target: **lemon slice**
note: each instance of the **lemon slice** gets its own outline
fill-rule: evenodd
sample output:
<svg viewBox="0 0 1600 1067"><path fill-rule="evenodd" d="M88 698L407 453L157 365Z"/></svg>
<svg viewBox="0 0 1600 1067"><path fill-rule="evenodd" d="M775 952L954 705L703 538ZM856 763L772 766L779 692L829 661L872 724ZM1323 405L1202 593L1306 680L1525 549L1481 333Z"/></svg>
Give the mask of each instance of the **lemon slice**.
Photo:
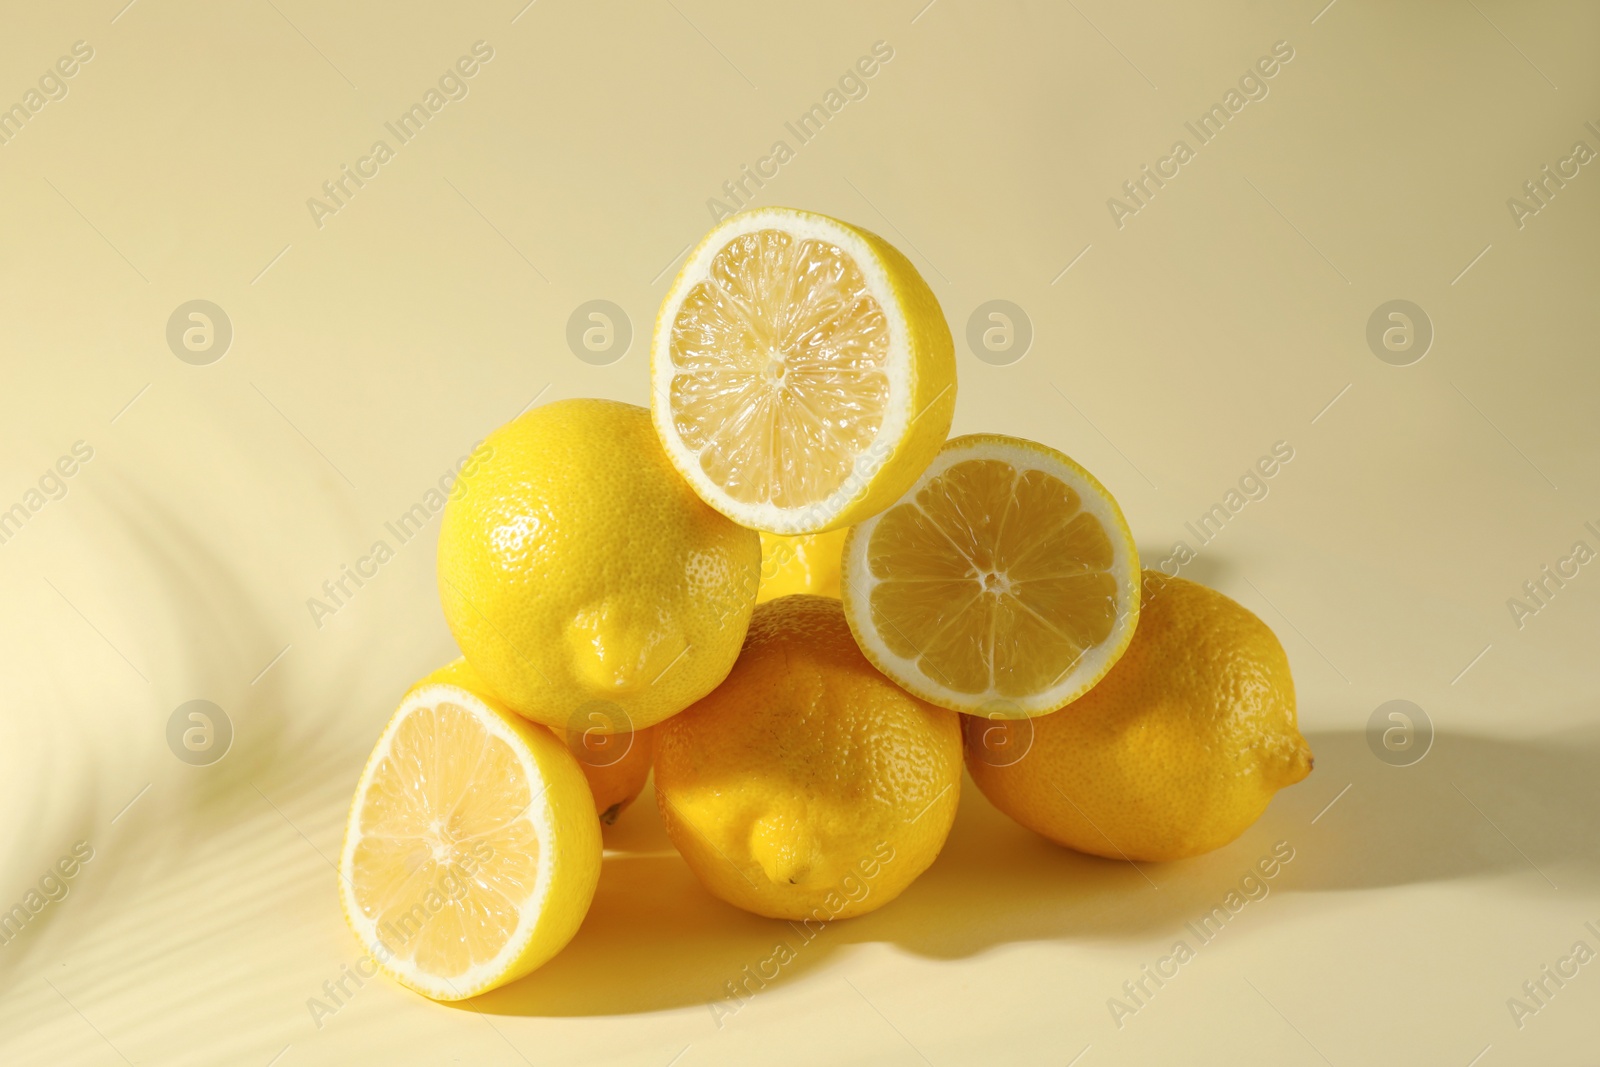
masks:
<svg viewBox="0 0 1600 1067"><path fill-rule="evenodd" d="M385 729L360 776L339 865L345 917L377 967L403 985L438 1000L462 1000L524 976L556 954L575 934L592 900L601 864L601 835L590 792L575 758L549 730L518 717L491 697L440 679L453 670L447 667L412 687Z"/></svg>
<svg viewBox="0 0 1600 1067"><path fill-rule="evenodd" d="M945 707L969 713L1033 716L1055 711L1092 687L1126 650L1138 620L1140 572L1136 548L1118 504L1093 476L1058 451L1031 441L981 433L951 440L900 502L851 530L844 549L843 600L849 624L864 653L878 668L913 694Z"/></svg>
<svg viewBox="0 0 1600 1067"><path fill-rule="evenodd" d="M911 263L882 238L832 218L788 208L765 208L734 215L715 228L691 254L661 306L652 347L652 410L657 430L673 463L708 504L746 527L782 534L810 533L849 525L883 509L900 496L932 458L948 434L955 402L955 365L952 338L936 298Z"/></svg>

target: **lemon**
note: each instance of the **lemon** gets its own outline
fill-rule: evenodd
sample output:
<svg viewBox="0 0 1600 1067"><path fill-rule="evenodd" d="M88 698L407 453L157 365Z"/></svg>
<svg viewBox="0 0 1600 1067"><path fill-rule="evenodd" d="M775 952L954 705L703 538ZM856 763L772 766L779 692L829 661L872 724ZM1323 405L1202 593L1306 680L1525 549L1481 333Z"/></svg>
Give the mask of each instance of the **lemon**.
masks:
<svg viewBox="0 0 1600 1067"><path fill-rule="evenodd" d="M568 723L571 728L551 727L552 733L565 744L577 760L593 796L595 810L602 823L611 826L643 789L651 769L654 750L654 727L631 731L619 720L605 716L600 707L591 707L581 720ZM449 683L479 694L492 695L490 690L464 658L459 658L429 676L429 680Z"/></svg>
<svg viewBox="0 0 1600 1067"><path fill-rule="evenodd" d="M489 435L484 458L458 485L442 516L438 553L439 590L446 620L467 660L493 692L524 716L549 726L585 728L596 709L621 732L648 727L676 713L714 688L732 667L744 635L759 583L760 539L704 504L667 462L645 409L608 400L559 401L532 410Z"/></svg>
<svg viewBox="0 0 1600 1067"><path fill-rule="evenodd" d="M822 922L867 913L891 901L934 861L953 823L960 792L961 744L957 715L916 699L889 682L862 657L847 628L838 600L796 594L762 604L755 611L743 651L728 679L706 698L660 727L655 768L657 800L670 838L708 891L733 905L766 917Z"/></svg>
<svg viewBox="0 0 1600 1067"><path fill-rule="evenodd" d="M784 535L761 533L762 567L757 603L796 593L809 593L837 598L840 594L841 561L843 545L848 528L816 534Z"/></svg>
<svg viewBox="0 0 1600 1067"><path fill-rule="evenodd" d="M652 344L652 412L670 459L710 505L747 527L782 534L817 532L853 524L893 503L926 466L948 434L955 403L955 359L950 331L934 295L909 260L882 238L834 218L778 206L747 211L723 220L691 253L661 307Z"/></svg>
<svg viewBox="0 0 1600 1067"><path fill-rule="evenodd" d="M601 836L590 793L576 760L549 730L524 720L487 693L461 686L461 668L454 664L422 680L407 693L379 739L361 775L349 817L340 863L341 893L346 919L376 965L396 981L437 1000L455 1000L479 994L525 975L555 955L577 931L593 897L601 865Z"/></svg>
<svg viewBox="0 0 1600 1067"><path fill-rule="evenodd" d="M894 681L924 699L958 711L1026 716L1050 713L1089 689L1111 668L1131 640L1138 619L1139 571L1137 552L1124 517L1112 496L1094 477L1063 454L1035 442L991 433L952 439L898 504L852 529L844 546L843 603L850 626L867 657Z"/></svg>
<svg viewBox="0 0 1600 1067"><path fill-rule="evenodd" d="M1297 728L1293 683L1286 655L1272 631L1252 613L1222 594L1192 582L1147 571L1140 624L1126 653L1095 688L1057 713L1025 721L966 720L967 763L976 784L995 806L1023 825L1065 846L1110 858L1159 861L1199 855L1233 841L1260 816L1277 790L1301 780L1312 770L1312 754Z"/></svg>
<svg viewBox="0 0 1600 1067"><path fill-rule="evenodd" d="M590 725L581 729L553 728L553 732L566 743L578 761L593 795L595 807L602 823L607 826L613 825L619 816L642 792L652 768L656 727L617 733L607 731L611 725L601 715L595 714Z"/></svg>

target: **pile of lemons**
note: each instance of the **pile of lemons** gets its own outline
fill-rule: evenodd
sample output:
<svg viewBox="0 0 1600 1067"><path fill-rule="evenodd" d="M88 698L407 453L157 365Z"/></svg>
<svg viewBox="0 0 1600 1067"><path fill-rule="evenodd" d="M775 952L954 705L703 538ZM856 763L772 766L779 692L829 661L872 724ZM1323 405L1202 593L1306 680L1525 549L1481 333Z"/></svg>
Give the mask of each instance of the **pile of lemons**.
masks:
<svg viewBox="0 0 1600 1067"><path fill-rule="evenodd" d="M956 815L964 765L990 802L1022 824L1068 847L1121 860L1164 860L1194 855L1231 842L1310 767L1284 650L1262 621L1218 592L1141 568L1118 503L1089 472L1049 446L993 433L948 438L956 401L954 346L939 304L910 261L880 237L822 215L773 207L727 218L691 253L662 307L651 346L651 409L591 398L547 403L498 428L441 520L437 579L445 617L464 656L413 685L379 739L358 782L340 862L344 914L373 957L395 980L438 1000L470 997L522 976L558 953L583 922L601 871L602 831L642 790L649 773L669 837L707 891L768 918L848 917L888 904L936 859Z"/></svg>

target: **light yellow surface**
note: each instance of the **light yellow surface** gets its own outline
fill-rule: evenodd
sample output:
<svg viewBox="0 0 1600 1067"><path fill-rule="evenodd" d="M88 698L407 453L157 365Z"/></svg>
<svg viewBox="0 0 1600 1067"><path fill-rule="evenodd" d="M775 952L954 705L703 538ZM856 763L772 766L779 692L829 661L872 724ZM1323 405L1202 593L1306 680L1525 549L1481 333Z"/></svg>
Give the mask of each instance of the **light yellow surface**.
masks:
<svg viewBox="0 0 1600 1067"><path fill-rule="evenodd" d="M1506 601L1600 533L1600 366L1596 359L1600 171L1590 162L1519 228L1506 202L1580 140L1600 150L1599 11L1579 3L1110 4L839 3L796 9L714 3L376 5L12 3L0 39L0 105L18 100L80 39L95 54L0 152L0 507L17 502L79 440L94 454L1 550L0 907L11 907L81 840L93 855L0 955L0 1062L30 1064L731 1063L1153 1063L1580 1065L1592 1061L1600 963L1589 962L1518 1029L1506 1001L1600 928L1598 570L1587 563L1518 628ZM830 926L730 1015L725 985L765 962L788 928L722 906L699 888L642 802L616 825L591 916L567 950L535 975L470 1007L444 1007L370 980L318 1030L306 1005L360 953L340 918L332 861L361 762L409 680L454 655L433 592L434 517L404 544L386 530L486 434L532 401L588 394L647 404L646 336L679 255L712 224L706 201L784 137L794 149L756 201L800 205L865 225L905 249L951 316L961 382L954 432L997 431L1037 438L1081 461L1117 495L1152 567L1281 440L1294 454L1181 572L1218 587L1267 620L1286 645L1317 767L1240 840L1210 857L1141 869L1058 850L997 815L969 785L947 849L921 880L880 913ZM1295 58L1119 230L1106 204L1280 40ZM480 39L494 57L319 230L306 205ZM1294 851L1268 886L1118 1028L1108 1005L1281 843ZM1402 697L1426 709L1439 734L1422 762L1398 769L1373 757L1364 730L1378 705ZM231 751L209 768L180 763L164 739L173 710L195 698L220 704L236 727ZM208 367L180 362L164 338L174 308L196 298L222 305L235 327L230 351ZM1420 363L1388 366L1367 348L1367 318L1394 298L1426 308L1436 335ZM632 347L608 366L579 361L566 346L568 317L595 298L627 310ZM974 357L967 319L994 298L1026 308L1032 349L1008 367ZM882 39L894 56L804 145L786 129ZM306 603L382 538L394 554L318 627Z"/></svg>

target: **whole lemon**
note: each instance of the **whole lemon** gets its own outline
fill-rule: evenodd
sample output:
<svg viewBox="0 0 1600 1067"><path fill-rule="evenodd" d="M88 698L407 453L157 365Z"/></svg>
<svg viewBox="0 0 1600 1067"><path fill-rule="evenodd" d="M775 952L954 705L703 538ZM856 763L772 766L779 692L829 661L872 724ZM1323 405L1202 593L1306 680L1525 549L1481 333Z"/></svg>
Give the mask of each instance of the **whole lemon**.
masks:
<svg viewBox="0 0 1600 1067"><path fill-rule="evenodd" d="M840 596L843 545L850 527L817 534L782 535L761 532L762 564L758 603L797 593L812 593L836 598Z"/></svg>
<svg viewBox="0 0 1600 1067"><path fill-rule="evenodd" d="M703 503L668 463L646 409L613 401L581 399L555 402L529 411L491 434L479 462L463 473L443 513L438 550L438 580L445 618L467 660L495 693L518 713L548 726L585 728L596 711L620 730L642 729L674 715L717 686L738 655L755 599L760 567L760 539Z"/></svg>
<svg viewBox="0 0 1600 1067"><path fill-rule="evenodd" d="M593 724L582 729L555 728L553 732L564 741L577 759L592 792L596 809L602 824L610 827L643 790L652 768L656 726L630 731L607 733L603 721L597 716Z"/></svg>
<svg viewBox="0 0 1600 1067"><path fill-rule="evenodd" d="M890 682L863 657L850 634L839 600L801 593L757 606L739 660L723 685L659 729L655 770L658 805L673 843L708 891L733 905L767 917L822 922L862 914L890 902L933 862L942 847L956 813L960 790L961 742L957 714L915 698Z"/></svg>
<svg viewBox="0 0 1600 1067"><path fill-rule="evenodd" d="M995 806L1026 827L1076 850L1116 859L1162 861L1198 855L1231 842L1257 820L1277 790L1300 781L1312 770L1312 753L1297 729L1294 689L1286 654L1274 634L1259 618L1225 595L1187 580L1146 569L1139 623L1125 654L1095 687L1057 712L1029 720L970 716L963 724L968 767L976 784Z"/></svg>

